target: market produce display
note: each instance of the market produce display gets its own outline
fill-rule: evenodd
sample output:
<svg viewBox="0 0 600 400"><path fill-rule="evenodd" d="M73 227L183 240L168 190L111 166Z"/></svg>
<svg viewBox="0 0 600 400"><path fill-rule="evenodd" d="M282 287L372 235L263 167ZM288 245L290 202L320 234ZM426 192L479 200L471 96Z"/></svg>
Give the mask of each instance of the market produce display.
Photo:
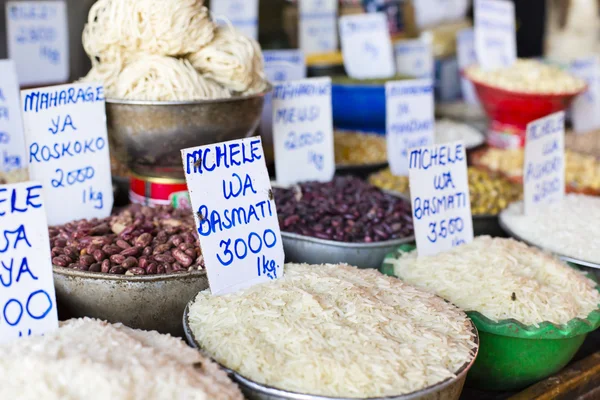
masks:
<svg viewBox="0 0 600 400"><path fill-rule="evenodd" d="M501 89L514 92L529 94L563 94L579 92L586 87L586 82L564 71L557 67L533 60L518 59L515 63L508 67L491 70L484 70L480 65L475 65L468 67L465 71L466 76L473 81Z"/></svg>
<svg viewBox="0 0 600 400"><path fill-rule="evenodd" d="M414 288L394 278L385 276L375 270L362 270L345 265L286 264L283 278L223 296L212 296L209 291L200 292L189 308L188 321L197 343L216 361L255 382L294 392L339 397L364 398L398 395L412 392L451 378L474 357L476 346L470 323L463 311L437 297Z"/></svg>
<svg viewBox="0 0 600 400"><path fill-rule="evenodd" d="M369 165L386 163L387 159L386 136L370 133L340 130L336 130L334 134L334 139L335 157L336 165L342 166L351 165ZM462 140L467 149L476 147L484 143L485 139L481 133L467 124L461 123L446 119L442 119L435 122L435 140L437 144L445 143Z"/></svg>
<svg viewBox="0 0 600 400"><path fill-rule="evenodd" d="M22 168L6 172L0 171L0 184L6 184L22 182L29 180L29 174L27 168Z"/></svg>
<svg viewBox="0 0 600 400"><path fill-rule="evenodd" d="M334 137L335 163L340 166L353 165L367 165L382 164L387 162L387 155L386 140L385 136L376 134L349 131L335 130Z"/></svg>
<svg viewBox="0 0 600 400"><path fill-rule="evenodd" d="M590 194L594 194L600 191L600 164L595 157L571 151L565 151L565 181L568 191L579 192L584 192ZM524 149L503 149L489 148L480 154L475 156L473 160L475 164L491 171L499 173L504 175L515 182L522 182L524 159Z"/></svg>
<svg viewBox="0 0 600 400"><path fill-rule="evenodd" d="M113 324L93 319L85 318L65 321L58 330L39 336L25 338L0 346L3 356L0 362L0 370L3 378L0 387L0 397L4 399L91 399L195 399L242 400L243 396L238 388L216 364L187 346L182 340L158 333L131 329L120 324Z"/></svg>
<svg viewBox="0 0 600 400"><path fill-rule="evenodd" d="M262 53L257 42L242 35L230 25L219 27L213 22L202 0L179 0L169 1L143 0L99 0L91 7L82 38L84 48L92 62L92 68L83 81L99 81L104 84L107 97L113 99L162 101L183 101L220 98L262 92L267 86L264 73Z"/></svg>
<svg viewBox="0 0 600 400"><path fill-rule="evenodd" d="M388 258L385 262L393 264L395 275L408 283L438 295L467 311L477 311L493 321L515 319L523 324L536 326L547 321L557 325L563 325L576 318L585 319L594 311L600 308L600 292L595 288L596 283L568 265L537 249L512 239L492 238L488 236L479 236L472 242L435 256L417 257L417 251L402 254L397 258Z"/></svg>
<svg viewBox="0 0 600 400"><path fill-rule="evenodd" d="M468 167L468 171L469 189L470 193L471 209L473 215L496 215L505 208L512 202L519 200L522 196L522 190L521 186L506 179L501 177L496 177L484 170L472 167ZM369 177L369 182L374 185L382 189L409 195L409 181L407 176L396 176L392 174L391 170L388 168L374 174Z"/></svg>
<svg viewBox="0 0 600 400"><path fill-rule="evenodd" d="M160 274L198 270L204 268L204 260L200 250L198 237L193 216L189 210L174 209L170 206L158 206L154 208L133 204L116 214L103 219L84 220L74 221L61 226L50 227L49 232L53 265L92 272L132 275Z"/></svg>
<svg viewBox="0 0 600 400"><path fill-rule="evenodd" d="M370 243L407 237L413 234L413 228L410 207L408 201L384 192L360 179L352 177L335 177L331 182L307 182L288 188L274 188L273 192L277 209L280 227L283 232L290 232L313 237L343 242Z"/></svg>
<svg viewBox="0 0 600 400"><path fill-rule="evenodd" d="M501 215L501 221L505 226L522 239L542 248L560 255L564 255L585 261L600 264L600 245L596 239L600 236L600 228L596 222L600 220L600 198L578 194L568 194L561 202L537 206L528 214L524 216L522 203L512 203Z"/></svg>

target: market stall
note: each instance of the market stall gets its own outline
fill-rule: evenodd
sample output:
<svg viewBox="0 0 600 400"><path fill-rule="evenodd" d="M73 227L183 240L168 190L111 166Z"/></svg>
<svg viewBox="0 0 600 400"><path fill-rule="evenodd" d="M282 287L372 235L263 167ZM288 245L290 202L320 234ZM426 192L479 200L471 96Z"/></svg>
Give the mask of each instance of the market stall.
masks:
<svg viewBox="0 0 600 400"><path fill-rule="evenodd" d="M557 23L554 7L549 15L551 42L546 59L518 58L524 35L515 34L525 15L508 0L382 1L97 0L91 5L84 25L67 23L79 10L65 0L46 2L5 2L7 59L0 61L0 278L1 399L154 399L409 400L592 399L600 395L600 249L595 240L600 220L600 154L597 147L600 117L600 59L588 51L558 60L570 19ZM82 50L90 60L89 71L73 72Z"/></svg>

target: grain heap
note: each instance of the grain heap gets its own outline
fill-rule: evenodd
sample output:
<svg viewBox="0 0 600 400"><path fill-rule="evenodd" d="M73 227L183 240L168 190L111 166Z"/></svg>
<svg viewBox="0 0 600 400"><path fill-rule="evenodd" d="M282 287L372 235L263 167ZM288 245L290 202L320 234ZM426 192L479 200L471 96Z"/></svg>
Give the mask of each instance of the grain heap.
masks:
<svg viewBox="0 0 600 400"><path fill-rule="evenodd" d="M344 166L349 165L357 165L380 164L387 162L386 141L385 136L381 135L366 133L348 131L336 130L334 134L334 141L335 159L336 165Z"/></svg>
<svg viewBox="0 0 600 400"><path fill-rule="evenodd" d="M464 364L473 358L475 345L469 321L464 313L436 296L423 292L374 270L362 270L344 265L328 265L286 264L286 275L281 279L223 296L211 296L209 291L200 292L190 309L189 322L197 341L215 360L245 377L259 383L294 392L340 397L364 398L409 393L451 378Z"/></svg>
<svg viewBox="0 0 600 400"><path fill-rule="evenodd" d="M575 318L585 318L600 306L600 293L595 288L595 282L565 264L538 250L511 239L492 238L488 236L479 236L471 243L457 247L435 256L417 258L417 252L406 253L398 258L389 258L385 261L393 264L395 275L407 282L423 289L437 294L467 311L477 311L493 321L514 319L524 324L537 326L546 320L558 325L565 324Z"/></svg>
<svg viewBox="0 0 600 400"><path fill-rule="evenodd" d="M471 66L466 69L466 76L474 81L505 90L528 94L544 94L553 95L579 92L585 88L586 82L564 71L557 67L545 64L538 61L520 59L510 66L490 71L482 68L478 65Z"/></svg>
<svg viewBox="0 0 600 400"><path fill-rule="evenodd" d="M0 387L0 399L39 399L50 400L57 399L118 400L152 399L243 400L242 394L218 366L187 346L179 339L157 333L130 329L120 324L111 324L97 320L85 318L64 322L59 329L41 336L30 337L0 346L3 356L0 360L0 372L3 377L3 383Z"/></svg>
<svg viewBox="0 0 600 400"><path fill-rule="evenodd" d="M466 124L457 122L447 119L437 120L435 126L435 140L436 144L442 144L462 140L465 148L470 149L479 146L485 141L484 135L474 128Z"/></svg>
<svg viewBox="0 0 600 400"><path fill-rule="evenodd" d="M523 215L523 203L515 203L508 207L501 215L502 222L518 236L527 241L555 253L594 263L600 263L600 244L597 239L600 235L600 225L595 221L600 221L600 198L577 194L568 194L561 202L545 205L538 205L529 215Z"/></svg>

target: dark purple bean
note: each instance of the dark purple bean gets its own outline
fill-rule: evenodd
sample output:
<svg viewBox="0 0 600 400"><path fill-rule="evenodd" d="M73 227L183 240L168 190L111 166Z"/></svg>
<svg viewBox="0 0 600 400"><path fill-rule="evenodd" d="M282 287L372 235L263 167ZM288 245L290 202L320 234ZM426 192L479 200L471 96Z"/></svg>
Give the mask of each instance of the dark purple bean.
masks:
<svg viewBox="0 0 600 400"><path fill-rule="evenodd" d="M170 263L168 264L175 262L175 258L172 256L168 254L156 254L155 256L154 254L154 259L159 262L164 263Z"/></svg>
<svg viewBox="0 0 600 400"><path fill-rule="evenodd" d="M155 263L150 263L146 269L146 273L149 274L157 274L158 269L158 265Z"/></svg>
<svg viewBox="0 0 600 400"><path fill-rule="evenodd" d="M142 255L147 257L148 256L152 255L153 249L151 246L146 246L143 250Z"/></svg>
<svg viewBox="0 0 600 400"><path fill-rule="evenodd" d="M136 247L130 247L123 250L118 254L120 254L126 257L130 257L131 256L135 257L139 255L144 250L140 247L134 246Z"/></svg>
<svg viewBox="0 0 600 400"><path fill-rule="evenodd" d="M133 267L129 269L128 270L125 274L128 275L145 275L146 273L146 271L142 268L137 267Z"/></svg>
<svg viewBox="0 0 600 400"><path fill-rule="evenodd" d="M157 274L162 274L166 273L166 266L169 264L159 264L157 267Z"/></svg>
<svg viewBox="0 0 600 400"><path fill-rule="evenodd" d="M60 257L54 257L52 260L53 265L54 265L62 267L67 267L67 266L69 263L64 258Z"/></svg>
<svg viewBox="0 0 600 400"><path fill-rule="evenodd" d="M115 244L122 249L126 249L131 247L131 245L126 241L122 239L118 239Z"/></svg>
<svg viewBox="0 0 600 400"><path fill-rule="evenodd" d="M102 250L109 256L111 256L119 253L123 250L121 248L115 245L106 245L102 247Z"/></svg>
<svg viewBox="0 0 600 400"><path fill-rule="evenodd" d="M94 263L96 262L96 260L93 256L89 255L85 254L87 255L83 255L79 258L79 262L89 267L90 266Z"/></svg>
<svg viewBox="0 0 600 400"><path fill-rule="evenodd" d="M101 272L106 273L108 273L111 267L111 264L109 260L107 259L106 259L102 261L101 266Z"/></svg>
<svg viewBox="0 0 600 400"><path fill-rule="evenodd" d="M136 267L138 264L138 260L134 257L127 257L121 264L121 266L127 269L134 267Z"/></svg>
<svg viewBox="0 0 600 400"><path fill-rule="evenodd" d="M101 272L101 263L98 262L93 264L89 267L89 271L92 272Z"/></svg>
<svg viewBox="0 0 600 400"><path fill-rule="evenodd" d="M138 266L145 269L147 267L149 263L147 258L143 256L138 259Z"/></svg>
<svg viewBox="0 0 600 400"><path fill-rule="evenodd" d="M114 266L109 270L109 274L115 274L124 275L127 270L124 268L120 266Z"/></svg>

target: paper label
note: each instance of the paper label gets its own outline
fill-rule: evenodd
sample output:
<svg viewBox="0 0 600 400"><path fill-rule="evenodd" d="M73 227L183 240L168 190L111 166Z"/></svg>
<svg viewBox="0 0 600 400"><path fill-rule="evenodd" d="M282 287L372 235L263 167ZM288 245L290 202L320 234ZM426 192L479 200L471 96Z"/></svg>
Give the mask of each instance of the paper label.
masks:
<svg viewBox="0 0 600 400"><path fill-rule="evenodd" d="M425 78L432 79L434 75L434 58L429 44L422 40L415 39L413 40L405 40L397 42L394 47L396 58L396 70L397 74L407 76L418 78Z"/></svg>
<svg viewBox="0 0 600 400"><path fill-rule="evenodd" d="M459 141L441 145L412 149L410 153L409 177L414 229L419 256L432 256L473 240L473 231L467 171L467 155L463 142Z"/></svg>
<svg viewBox="0 0 600 400"><path fill-rule="evenodd" d="M113 193L106 123L104 89L102 85L93 83L77 83L22 91L21 96L26 147L28 153L29 171L31 179L40 181L45 189L45 199L48 211L48 222L51 226L85 218L103 218L110 215L113 204Z"/></svg>
<svg viewBox="0 0 600 400"><path fill-rule="evenodd" d="M471 28L467 28L457 32L457 57L459 68L461 71L468 67L477 63L477 57L475 47L474 30ZM479 101L473 83L467 79L461 76L461 88L463 100L468 104L479 105Z"/></svg>
<svg viewBox="0 0 600 400"><path fill-rule="evenodd" d="M69 60L68 31L66 5L65 1L10 1L6 3L7 37L8 57L16 63L20 85L27 86L66 82L69 78Z"/></svg>
<svg viewBox="0 0 600 400"><path fill-rule="evenodd" d="M0 60L0 171L8 172L25 168L25 146L20 108L19 91L19 87L14 62L11 60Z"/></svg>
<svg viewBox="0 0 600 400"><path fill-rule="evenodd" d="M435 26L439 25L445 22L457 21L465 18L471 1L465 0L418 0L412 2L414 9L417 26L420 28Z"/></svg>
<svg viewBox="0 0 600 400"><path fill-rule="evenodd" d="M226 22L222 19L225 18L242 34L254 40L258 40L258 16L259 4L258 0L214 0L210 2L210 9L213 16L217 22L223 26Z"/></svg>
<svg viewBox="0 0 600 400"><path fill-rule="evenodd" d="M58 328L58 320L51 260L51 253L42 186L37 182L24 182L19 184L0 185L0 223L3 239L0 248L0 261L2 268L0 279L3 287L0 293L0 306L2 310L0 328L0 344L22 337L40 335Z"/></svg>
<svg viewBox="0 0 600 400"><path fill-rule="evenodd" d="M434 106L432 81L428 79L421 80L410 80L387 82L385 86L386 96L386 134L388 161L392 174L399 176L407 176L409 172L409 159L410 149L433 145L435 141L434 132Z"/></svg>
<svg viewBox="0 0 600 400"><path fill-rule="evenodd" d="M339 19L341 43L345 69L349 76L356 79L383 78L395 76L395 65L391 40L388 28L386 15L382 13L370 13L366 14L349 15L343 16Z"/></svg>
<svg viewBox="0 0 600 400"><path fill-rule="evenodd" d="M249 286L281 277L284 272L284 255L278 219L260 137L242 139L181 150L188 188L193 208L211 291L214 295L230 293Z"/></svg>
<svg viewBox="0 0 600 400"><path fill-rule="evenodd" d="M275 87L273 93L273 135L275 155L275 163L277 182L283 186L305 181L329 181L334 177L335 167L331 95L331 81L329 77L308 79L280 84Z"/></svg>
<svg viewBox="0 0 600 400"><path fill-rule="evenodd" d="M326 53L336 51L338 46L337 31L336 23L337 19L337 9L338 5L337 0L299 0L299 42L301 50L307 55L319 53Z"/></svg>
<svg viewBox="0 0 600 400"><path fill-rule="evenodd" d="M265 66L265 73L269 82L280 82L304 79L306 76L306 68L304 54L299 50L293 50L267 50L263 51ZM265 95L261 119L260 129L263 140L264 146L272 146L272 123L273 119L272 98L271 92Z"/></svg>
<svg viewBox="0 0 600 400"><path fill-rule="evenodd" d="M572 74L586 81L588 85L586 92L578 96L573 103L571 109L571 119L575 133L587 133L600 128L600 61L597 55L573 61L570 70Z"/></svg>
<svg viewBox="0 0 600 400"><path fill-rule="evenodd" d="M565 118L565 113L561 111L531 122L527 125L523 177L524 201L524 210L526 214L543 204L560 201L564 198L565 192L564 130Z"/></svg>
<svg viewBox="0 0 600 400"><path fill-rule="evenodd" d="M510 66L514 63L517 57L516 40L516 29L514 4L506 0L475 0L475 43L477 58L482 68L489 70Z"/></svg>

